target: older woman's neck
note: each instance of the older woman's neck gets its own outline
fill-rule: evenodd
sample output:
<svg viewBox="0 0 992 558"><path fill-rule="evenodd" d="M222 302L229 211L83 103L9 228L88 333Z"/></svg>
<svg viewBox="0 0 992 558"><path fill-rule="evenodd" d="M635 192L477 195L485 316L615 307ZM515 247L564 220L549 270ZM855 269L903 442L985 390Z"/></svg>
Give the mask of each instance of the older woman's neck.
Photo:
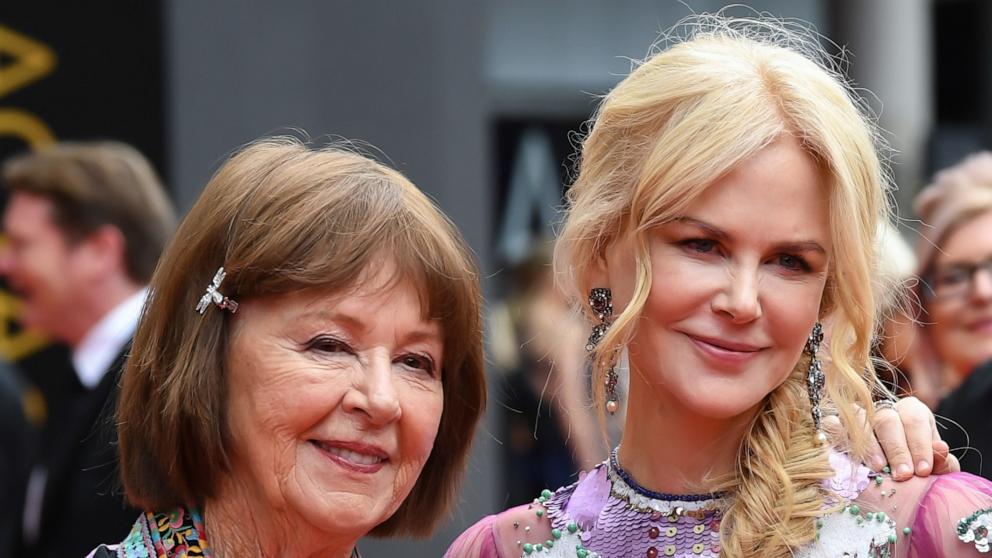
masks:
<svg viewBox="0 0 992 558"><path fill-rule="evenodd" d="M314 528L302 518L295 515L287 515L285 510L274 509L261 498L252 497L252 491L240 485L230 484L219 492L218 496L205 504L203 512L207 540L216 558L350 558L358 538L351 536L338 537Z"/></svg>
<svg viewBox="0 0 992 558"><path fill-rule="evenodd" d="M673 401L661 401L653 390L640 385L633 385L636 375L632 374L632 382L625 426L618 458L621 466L640 484L653 491L675 494L696 494L712 491L716 480L724 480L735 473L739 448L753 414L725 419L710 419L690 412Z"/></svg>

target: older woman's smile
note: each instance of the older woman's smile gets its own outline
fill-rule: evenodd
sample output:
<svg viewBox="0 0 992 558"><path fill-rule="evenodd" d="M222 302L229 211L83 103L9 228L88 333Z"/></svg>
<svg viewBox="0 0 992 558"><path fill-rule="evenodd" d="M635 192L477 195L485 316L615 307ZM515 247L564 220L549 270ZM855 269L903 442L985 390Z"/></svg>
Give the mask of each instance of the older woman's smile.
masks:
<svg viewBox="0 0 992 558"><path fill-rule="evenodd" d="M349 470L364 473L376 473L390 460L388 453L376 446L358 442L325 441L319 440L309 440L317 449L323 453L333 462Z"/></svg>

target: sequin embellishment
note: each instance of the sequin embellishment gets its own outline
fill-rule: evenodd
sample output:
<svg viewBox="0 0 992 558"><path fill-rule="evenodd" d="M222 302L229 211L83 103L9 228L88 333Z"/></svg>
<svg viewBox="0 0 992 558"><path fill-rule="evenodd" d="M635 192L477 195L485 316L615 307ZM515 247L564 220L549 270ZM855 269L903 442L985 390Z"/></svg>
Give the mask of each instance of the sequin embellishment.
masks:
<svg viewBox="0 0 992 558"><path fill-rule="evenodd" d="M990 542L989 535L992 528L992 508L985 508L977 511L959 521L957 527L958 539L965 543L974 543L974 544L979 553L990 553Z"/></svg>

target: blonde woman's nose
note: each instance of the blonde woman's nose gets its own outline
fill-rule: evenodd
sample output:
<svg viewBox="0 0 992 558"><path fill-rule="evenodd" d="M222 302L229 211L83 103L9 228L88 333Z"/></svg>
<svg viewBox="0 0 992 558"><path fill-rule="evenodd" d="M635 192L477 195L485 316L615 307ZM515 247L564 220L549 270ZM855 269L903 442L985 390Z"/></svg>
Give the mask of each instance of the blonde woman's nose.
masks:
<svg viewBox="0 0 992 558"><path fill-rule="evenodd" d="M723 289L715 297L712 304L713 310L728 317L732 322L742 324L758 319L762 313L759 297L758 278L757 270L745 269L737 269L728 275L727 282Z"/></svg>

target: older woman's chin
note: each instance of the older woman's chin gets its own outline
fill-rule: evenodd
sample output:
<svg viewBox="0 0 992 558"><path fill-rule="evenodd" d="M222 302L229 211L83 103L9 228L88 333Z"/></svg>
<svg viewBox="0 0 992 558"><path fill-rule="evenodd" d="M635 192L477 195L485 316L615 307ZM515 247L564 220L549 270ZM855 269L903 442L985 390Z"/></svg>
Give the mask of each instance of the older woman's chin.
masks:
<svg viewBox="0 0 992 558"><path fill-rule="evenodd" d="M289 506L296 509L296 514L318 529L330 533L351 533L362 536L393 515L410 493L422 468L411 464L399 467L388 464L372 475L357 475L348 471L336 471L334 467L321 464L318 468L301 467L293 474L297 481L288 483L283 488L284 498Z"/></svg>
<svg viewBox="0 0 992 558"><path fill-rule="evenodd" d="M344 492L321 493L308 490L295 495L287 495L290 506L296 509L294 515L300 517L314 528L322 532L338 534L350 534L356 537L361 537L395 513L402 501L371 494Z"/></svg>

